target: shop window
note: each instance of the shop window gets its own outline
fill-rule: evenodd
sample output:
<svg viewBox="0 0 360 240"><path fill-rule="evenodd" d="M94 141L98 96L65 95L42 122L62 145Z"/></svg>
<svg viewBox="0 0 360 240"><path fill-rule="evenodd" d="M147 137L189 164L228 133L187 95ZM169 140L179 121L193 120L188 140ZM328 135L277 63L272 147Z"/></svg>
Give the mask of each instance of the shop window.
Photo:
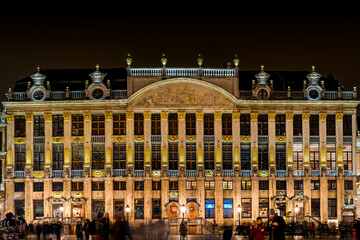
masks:
<svg viewBox="0 0 360 240"><path fill-rule="evenodd" d="M223 216L225 218L232 218L233 216L233 200L231 199L224 199L223 202L224 200L223 209L224 209Z"/></svg>

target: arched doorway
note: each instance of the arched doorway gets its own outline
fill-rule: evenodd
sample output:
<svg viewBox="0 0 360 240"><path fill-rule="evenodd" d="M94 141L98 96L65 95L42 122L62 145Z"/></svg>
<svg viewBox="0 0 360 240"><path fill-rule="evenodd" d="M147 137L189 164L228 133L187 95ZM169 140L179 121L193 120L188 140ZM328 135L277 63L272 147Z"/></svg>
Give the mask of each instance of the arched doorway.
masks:
<svg viewBox="0 0 360 240"><path fill-rule="evenodd" d="M186 215L188 223L189 230L189 234L197 234L197 230L198 221L197 216L198 218L198 204L196 203L189 202L186 207Z"/></svg>
<svg viewBox="0 0 360 240"><path fill-rule="evenodd" d="M167 217L167 219L169 222L171 228L170 229L170 234L178 234L179 217L180 213L180 205L179 203L174 201L170 201L165 205Z"/></svg>

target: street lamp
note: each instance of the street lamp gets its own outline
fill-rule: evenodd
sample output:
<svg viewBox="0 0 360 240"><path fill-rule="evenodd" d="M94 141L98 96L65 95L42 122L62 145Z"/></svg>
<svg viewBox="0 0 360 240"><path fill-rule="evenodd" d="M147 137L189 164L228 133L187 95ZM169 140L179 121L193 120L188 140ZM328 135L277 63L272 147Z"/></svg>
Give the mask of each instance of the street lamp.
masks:
<svg viewBox="0 0 360 240"><path fill-rule="evenodd" d="M297 217L299 210L299 208L297 207L295 207L295 215L296 219L295 219L297 223Z"/></svg>
<svg viewBox="0 0 360 240"><path fill-rule="evenodd" d="M184 220L184 216L186 211L186 208L184 204L183 206L181 206L180 210L183 216L183 220Z"/></svg>
<svg viewBox="0 0 360 240"><path fill-rule="evenodd" d="M239 217L239 225L240 227L241 217L241 213L242 209L240 205L238 205L237 209Z"/></svg>
<svg viewBox="0 0 360 240"><path fill-rule="evenodd" d="M130 208L128 204L127 204L125 208L125 212L127 213L127 221L129 221L129 216Z"/></svg>

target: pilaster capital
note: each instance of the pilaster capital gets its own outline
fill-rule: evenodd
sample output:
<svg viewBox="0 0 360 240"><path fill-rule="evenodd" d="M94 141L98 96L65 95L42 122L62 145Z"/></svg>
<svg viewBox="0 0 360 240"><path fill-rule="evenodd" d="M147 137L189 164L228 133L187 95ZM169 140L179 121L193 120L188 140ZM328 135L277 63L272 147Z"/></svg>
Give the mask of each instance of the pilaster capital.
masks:
<svg viewBox="0 0 360 240"><path fill-rule="evenodd" d="M63 113L63 119L66 120L71 120L71 113Z"/></svg>
<svg viewBox="0 0 360 240"><path fill-rule="evenodd" d="M44 117L45 121L51 121L52 119L52 114L47 112L45 114L44 112Z"/></svg>
<svg viewBox="0 0 360 240"><path fill-rule="evenodd" d="M289 120L293 120L294 113L292 112L286 112L286 119Z"/></svg>
<svg viewBox="0 0 360 240"><path fill-rule="evenodd" d="M14 120L14 115L6 115L6 118L7 122L13 122Z"/></svg>
<svg viewBox="0 0 360 240"><path fill-rule="evenodd" d="M336 120L342 120L344 115L345 114L339 112L337 113L336 114Z"/></svg>
<svg viewBox="0 0 360 240"><path fill-rule="evenodd" d="M233 112L232 115L232 119L240 119L240 112Z"/></svg>
<svg viewBox="0 0 360 240"><path fill-rule="evenodd" d="M112 119L113 117L113 113L111 112L106 112L104 113L105 119Z"/></svg>
<svg viewBox="0 0 360 240"><path fill-rule="evenodd" d="M250 115L251 120L253 121L257 121L259 113L255 112L251 112Z"/></svg>
<svg viewBox="0 0 360 240"><path fill-rule="evenodd" d="M221 120L222 118L222 112L214 112L214 119L217 120Z"/></svg>
<svg viewBox="0 0 360 240"><path fill-rule="evenodd" d="M268 115L268 119L271 120L275 120L276 115L277 114L273 112L269 112Z"/></svg>
<svg viewBox="0 0 360 240"><path fill-rule="evenodd" d="M186 115L186 112L178 112L178 119L185 119Z"/></svg>
<svg viewBox="0 0 360 240"><path fill-rule="evenodd" d="M92 115L91 112L84 112L83 114L84 120L91 120Z"/></svg>
<svg viewBox="0 0 360 240"><path fill-rule="evenodd" d="M150 111L147 111L143 112L144 119L151 119L151 112Z"/></svg>
<svg viewBox="0 0 360 240"><path fill-rule="evenodd" d="M33 121L33 114L31 113L25 113L25 117L26 121Z"/></svg>
<svg viewBox="0 0 360 240"><path fill-rule="evenodd" d="M309 112L306 112L302 113L302 116L303 120L309 120L310 116L310 113Z"/></svg>
<svg viewBox="0 0 360 240"><path fill-rule="evenodd" d="M321 112L323 113L319 113L319 120L326 120L327 114L328 113Z"/></svg>
<svg viewBox="0 0 360 240"><path fill-rule="evenodd" d="M169 112L163 111L160 113L161 119L168 119Z"/></svg>
<svg viewBox="0 0 360 240"><path fill-rule="evenodd" d="M203 112L196 112L196 119L201 120L203 120L204 114Z"/></svg>
<svg viewBox="0 0 360 240"><path fill-rule="evenodd" d="M134 119L134 112L133 111L129 111L127 112L126 113L126 118L129 119Z"/></svg>

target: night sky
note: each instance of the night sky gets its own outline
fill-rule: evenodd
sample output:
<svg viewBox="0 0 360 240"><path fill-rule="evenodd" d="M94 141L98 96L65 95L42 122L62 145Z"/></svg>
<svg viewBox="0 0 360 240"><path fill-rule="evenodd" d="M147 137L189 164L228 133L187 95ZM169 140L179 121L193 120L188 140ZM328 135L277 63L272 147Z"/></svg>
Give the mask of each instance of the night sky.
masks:
<svg viewBox="0 0 360 240"><path fill-rule="evenodd" d="M360 53L360 25L358 8L354 6L318 5L301 1L288 2L293 5L262 5L258 3L251 5L234 5L229 2L219 2L208 10L200 6L179 1L174 3L180 5L172 7L153 7L137 4L119 7L100 6L96 5L78 6L60 5L55 8L43 6L19 7L0 10L0 67L1 79L0 90L1 94L14 85L15 81L33 73L38 63L43 68L86 68L93 67L98 63L102 67L125 67L126 53L131 52L134 62L132 67L161 67L160 59L163 52L167 53L168 67L196 67L197 54L201 53L204 59L203 67L223 67L226 61L232 61L235 52L239 55L240 63L239 68L245 70L259 70L261 65L265 65L265 70L311 70L311 65L315 65L318 72L323 75L331 73L342 83L347 90L352 90L354 85L360 87L359 59Z"/></svg>

